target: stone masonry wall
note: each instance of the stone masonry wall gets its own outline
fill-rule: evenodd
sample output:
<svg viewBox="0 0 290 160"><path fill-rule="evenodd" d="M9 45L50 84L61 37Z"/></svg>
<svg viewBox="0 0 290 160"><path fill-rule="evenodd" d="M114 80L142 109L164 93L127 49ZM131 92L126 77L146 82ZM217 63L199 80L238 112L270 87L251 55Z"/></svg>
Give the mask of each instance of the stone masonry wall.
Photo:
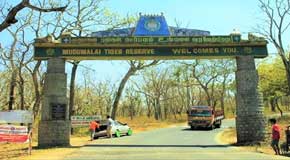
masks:
<svg viewBox="0 0 290 160"><path fill-rule="evenodd" d="M236 58L237 64L236 78L237 92L236 101L237 105L237 109L236 114L237 114L236 121L237 135L237 139L238 143L249 143L261 141L265 140L265 127L266 123L263 111L263 107L262 103L259 99L259 96L257 88L258 84L258 74L256 70L255 65L254 58L251 56L241 56Z"/></svg>
<svg viewBox="0 0 290 160"><path fill-rule="evenodd" d="M59 121L55 120L53 121L41 121L40 125L39 123L39 128L40 128L38 133L39 139L40 140L39 147L62 146L69 146L70 144L70 134L66 134L69 133L70 133L71 126L70 125L70 121Z"/></svg>
<svg viewBox="0 0 290 160"><path fill-rule="evenodd" d="M38 143L38 147L62 146L66 146L70 145L70 127L71 129L68 110L67 89L67 77L65 71L65 60L58 58L53 58L48 60L47 72L45 76L44 93L43 97L43 101L41 111L41 119L39 124ZM64 115L63 118L57 119L52 117L56 115L57 111L52 111L53 104L61 104L65 108L65 112L58 112L62 115Z"/></svg>

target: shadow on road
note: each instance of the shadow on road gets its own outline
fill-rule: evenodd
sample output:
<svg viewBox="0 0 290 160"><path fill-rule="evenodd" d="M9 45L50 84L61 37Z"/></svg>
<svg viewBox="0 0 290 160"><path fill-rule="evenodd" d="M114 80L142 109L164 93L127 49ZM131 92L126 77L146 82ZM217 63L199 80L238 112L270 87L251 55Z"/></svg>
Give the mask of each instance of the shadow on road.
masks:
<svg viewBox="0 0 290 160"><path fill-rule="evenodd" d="M193 129L189 128L185 128L181 130L184 131L214 131L207 128L197 128Z"/></svg>
<svg viewBox="0 0 290 160"><path fill-rule="evenodd" d="M80 146L51 146L43 147L35 146L34 145L33 150L43 149L47 149L60 148L80 148L84 146L82 145L78 145Z"/></svg>
<svg viewBox="0 0 290 160"><path fill-rule="evenodd" d="M224 148L231 147L231 145L130 145L114 144L88 144L84 146L87 147L117 147L132 148L130 147L134 148L138 147L143 148L149 148L153 147L164 148L174 148L178 147L183 148Z"/></svg>

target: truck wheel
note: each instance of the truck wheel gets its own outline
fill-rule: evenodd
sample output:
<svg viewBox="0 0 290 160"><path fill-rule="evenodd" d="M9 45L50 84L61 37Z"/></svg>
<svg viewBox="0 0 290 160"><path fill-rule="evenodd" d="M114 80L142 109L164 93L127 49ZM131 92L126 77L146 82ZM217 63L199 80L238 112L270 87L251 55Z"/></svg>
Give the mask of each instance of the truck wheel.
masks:
<svg viewBox="0 0 290 160"><path fill-rule="evenodd" d="M213 123L210 127L209 125L209 128L207 129L212 130L216 127L215 126Z"/></svg>
<svg viewBox="0 0 290 160"><path fill-rule="evenodd" d="M221 126L222 122L220 120L218 124L216 124L216 128L221 128Z"/></svg>

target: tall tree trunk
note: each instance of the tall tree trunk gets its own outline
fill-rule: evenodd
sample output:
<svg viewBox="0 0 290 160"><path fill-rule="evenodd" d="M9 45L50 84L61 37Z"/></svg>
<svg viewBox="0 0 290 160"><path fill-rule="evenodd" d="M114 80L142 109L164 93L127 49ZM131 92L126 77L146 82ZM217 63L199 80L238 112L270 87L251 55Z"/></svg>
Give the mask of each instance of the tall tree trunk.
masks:
<svg viewBox="0 0 290 160"><path fill-rule="evenodd" d="M158 99L154 98L154 106L153 104L154 108L154 116L155 120L159 120L159 112L157 104L157 100Z"/></svg>
<svg viewBox="0 0 290 160"><path fill-rule="evenodd" d="M117 91L116 96L113 103L112 111L111 115L112 119L115 119L116 118L116 114L118 109L119 102L122 95L122 93L126 83L130 77L130 76L134 75L137 70L131 67L130 68L126 74L123 78L121 82Z"/></svg>
<svg viewBox="0 0 290 160"><path fill-rule="evenodd" d="M288 65L285 65L286 74L288 85L288 95L290 95L290 61L288 61L284 62Z"/></svg>
<svg viewBox="0 0 290 160"><path fill-rule="evenodd" d="M168 109L169 105L164 105L164 119L167 119L168 117Z"/></svg>
<svg viewBox="0 0 290 160"><path fill-rule="evenodd" d="M25 85L24 79L22 74L22 70L24 66L24 62L26 53L29 51L29 45L27 45L26 47L26 51L25 49L23 53L22 51L22 55L19 63L18 72L19 82L19 86L20 102L20 109L23 110L25 109L25 102L24 93L25 95L24 90L25 90L24 83Z"/></svg>
<svg viewBox="0 0 290 160"><path fill-rule="evenodd" d="M111 115L112 119L114 119L116 118L116 114L118 109L118 105L124 88L126 83L130 77L136 73L136 71L141 70L148 67L155 65L158 63L158 60L155 60L148 64L146 64L140 61L135 61L131 60L130 62L129 60L130 66L130 67L128 71L124 77L123 78L120 84L115 97L112 108L112 112Z"/></svg>
<svg viewBox="0 0 290 160"><path fill-rule="evenodd" d="M198 87L199 91L199 96L198 94L199 99L197 103L197 105L205 104L204 103L203 98L201 97L203 97L201 89Z"/></svg>
<svg viewBox="0 0 290 160"><path fill-rule="evenodd" d="M225 107L224 103L226 88L226 77L224 77L222 84L222 89L220 101L221 104L221 108L224 114L225 119L226 118L225 111Z"/></svg>
<svg viewBox="0 0 290 160"><path fill-rule="evenodd" d="M24 90L24 80L22 74L22 70L23 69L19 68L19 73L18 71L19 75L18 74L19 78L19 88L20 102L20 109L22 110L26 109L25 108L24 104L25 105Z"/></svg>
<svg viewBox="0 0 290 160"><path fill-rule="evenodd" d="M211 92L210 97L211 105L213 108L213 110L215 110L217 102L217 100L216 100L214 95L215 91L214 88L215 90L215 81L217 80L213 79L211 87Z"/></svg>
<svg viewBox="0 0 290 160"><path fill-rule="evenodd" d="M39 87L39 81L37 75L37 73L41 64L41 63L40 59L36 64L33 70L32 75L33 84L34 84L35 100L33 106L34 119L37 116L40 109L41 95L41 91Z"/></svg>
<svg viewBox="0 0 290 160"><path fill-rule="evenodd" d="M78 66L78 65L80 62L81 61L77 61L73 62L72 72L71 73L70 88L69 106L69 117L71 120L71 117L74 113L74 105L75 89L75 82L76 74Z"/></svg>
<svg viewBox="0 0 290 160"><path fill-rule="evenodd" d="M106 112L107 116L111 111L111 107L112 109L111 104L112 104L112 100L107 100Z"/></svg>
<svg viewBox="0 0 290 160"><path fill-rule="evenodd" d="M270 99L271 111L274 112L276 111L276 107L275 98L271 97Z"/></svg>
<svg viewBox="0 0 290 160"><path fill-rule="evenodd" d="M278 101L279 99L279 97L275 97L274 100L274 102L276 106L280 113L281 117L283 116L283 112L279 105Z"/></svg>
<svg viewBox="0 0 290 160"><path fill-rule="evenodd" d="M207 96L207 102L208 106L212 106L211 97L208 91L209 90L205 90L205 92Z"/></svg>
<svg viewBox="0 0 290 160"><path fill-rule="evenodd" d="M188 110L190 108L191 104L191 100L190 89L188 85L186 87L186 95L187 99L186 97L187 102L186 100L187 105L186 106L186 110Z"/></svg>
<svg viewBox="0 0 290 160"><path fill-rule="evenodd" d="M146 94L145 97L147 108L147 114L146 114L149 119L151 116L151 108L150 99Z"/></svg>
<svg viewBox="0 0 290 160"><path fill-rule="evenodd" d="M158 119L164 120L163 119L162 112L162 108L161 107L159 98L156 99L156 104L158 111Z"/></svg>
<svg viewBox="0 0 290 160"><path fill-rule="evenodd" d="M15 95L16 79L16 70L15 72L14 67L12 67L12 72L10 82L9 97L8 106L8 110L13 110L13 106L15 101Z"/></svg>
<svg viewBox="0 0 290 160"><path fill-rule="evenodd" d="M130 112L129 110L130 115L130 119L133 120L134 112L134 107L132 103L131 105L130 103L129 108Z"/></svg>

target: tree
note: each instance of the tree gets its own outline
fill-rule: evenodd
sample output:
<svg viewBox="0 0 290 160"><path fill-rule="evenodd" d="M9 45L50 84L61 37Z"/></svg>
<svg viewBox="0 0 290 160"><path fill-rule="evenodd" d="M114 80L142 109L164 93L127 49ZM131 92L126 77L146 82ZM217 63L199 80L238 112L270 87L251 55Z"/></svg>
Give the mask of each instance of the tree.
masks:
<svg viewBox="0 0 290 160"><path fill-rule="evenodd" d="M0 24L0 32L5 29L9 32L13 40L10 48L4 47L6 51L1 53L3 62L7 61L9 65L8 67L10 71L11 76L9 93L8 108L9 110L14 109L29 109L30 105L32 108L35 116L36 116L40 107L41 99L41 92L43 81L42 72L39 70L41 66L41 61L34 62L33 58L32 45L33 42L31 37L40 37L41 33L43 33L43 27L41 23L43 19L42 12L46 12L63 11L67 7L54 7L57 3L51 1L47 6L45 1L38 1L38 5L41 7L34 6L29 0L24 0L14 7L9 9L5 6L11 6L4 2L3 7L0 9L2 16L4 19L2 24ZM24 10L21 15L15 15L19 12L24 8L30 8L30 10ZM33 84L29 78L29 72L31 75ZM34 85L34 95L33 90L25 88L32 88ZM49 5L48 9L44 9ZM11 24L14 24L13 26L9 27ZM20 97L18 102L17 97ZM35 10L40 12L34 12ZM19 21L15 19L17 17ZM18 93L16 88L18 87ZM15 21L12 23L10 21ZM10 54L5 54L6 52ZM8 14L6 11L7 8ZM15 105L16 107L12 107ZM18 105L21 107L17 107Z"/></svg>
<svg viewBox="0 0 290 160"><path fill-rule="evenodd" d="M219 93L220 105L222 110L225 111L225 107L226 91L229 87L229 84L231 84L233 80L233 78L231 78L231 75L233 75L235 67L234 62L235 61L227 60L221 60L220 63L220 68L218 68L222 71L219 73L221 73L220 77L218 81L220 81L219 85L216 87L219 88L218 95ZM224 116L226 116L225 114Z"/></svg>
<svg viewBox="0 0 290 160"><path fill-rule="evenodd" d="M276 49L278 54L281 58L285 69L287 79L288 91L288 96L290 93L290 57L285 47L287 45L285 41L285 37L288 37L289 33L290 19L290 0L259 0L260 4L260 7L263 12L265 16L264 22L262 22L263 25L258 26L259 32L266 37L272 43L273 43Z"/></svg>
<svg viewBox="0 0 290 160"><path fill-rule="evenodd" d="M100 3L104 0L89 0L84 3L80 0L74 0L68 8L66 12L67 16L57 19L61 19L57 25L60 29L60 31L68 30L71 32L72 36L79 37L85 36L89 36L91 31L92 31L92 27L104 27L112 29L119 27L124 25L131 24L133 20L129 17L123 19L107 10L101 7L100 8ZM75 82L77 71L80 61L75 60L70 63L73 65L72 68L70 83L69 109L69 115L73 115L74 108L74 101L75 95L74 90L75 86Z"/></svg>
<svg viewBox="0 0 290 160"><path fill-rule="evenodd" d="M59 38L63 32L70 31L73 36L88 36L93 29L98 25L99 27L110 28L119 27L131 23L133 19L128 18L122 18L101 7L100 4L103 0L89 0L84 3L80 0L69 0L64 12L53 12L45 14L41 11L36 13L33 9L25 10L21 12L23 16L15 16L19 19L18 23L6 29L14 40L10 47L1 48L1 59L3 63L9 70L11 77L9 81L7 80L10 84L10 93L3 94L1 98L10 94L10 98L9 103L5 103L5 105L9 104L9 109L12 109L15 102L20 104L20 108L24 108L24 105L28 105L32 108L36 117L41 106L41 102L44 71L40 69L43 69L41 65L46 64L39 61L34 62L32 48L33 38L38 38L43 37L49 34L55 39ZM75 79L79 62L80 61L72 61L73 66L72 67L70 89L70 108L69 112L72 113L74 103L74 93ZM50 1L48 5L46 0L41 0L37 2L38 8L57 8L54 6L61 6L62 2ZM4 5L0 10L2 14L2 18L6 16L6 12ZM25 87L32 84L34 86L34 90L25 90ZM31 74L32 80L27 78L27 74ZM19 94L20 100L16 101L17 94ZM26 96L25 91L29 92L30 96ZM32 38L26 35L29 34L34 36ZM29 1L22 1L27 2L32 6ZM18 93L16 89L18 86Z"/></svg>
<svg viewBox="0 0 290 160"><path fill-rule="evenodd" d="M132 121L134 117L140 113L140 108L142 101L141 102L141 97L140 93L136 92L136 90L132 87L134 86L129 86L131 87L127 87L127 89L125 91L125 100L123 101L122 110L122 117L130 115L129 116ZM127 112L129 114L126 114L126 110Z"/></svg>
<svg viewBox="0 0 290 160"><path fill-rule="evenodd" d="M192 102L193 102L192 98L192 94L191 90L192 84L190 81L189 76L190 78L191 73L187 66L181 64L171 67L175 69L173 71L174 85L174 89L173 87L172 90L176 89L178 94L177 99L173 102L179 102L179 106L178 104L177 107L173 107L174 112L173 113L175 118L175 113L177 112L181 115L183 108L186 108L187 111L189 107L192 106ZM176 91L171 91L174 92Z"/></svg>
<svg viewBox="0 0 290 160"><path fill-rule="evenodd" d="M25 40L25 34L24 30L28 28L26 27L31 24L32 13L31 15L31 13L26 16L28 17L23 17L18 25L17 26L16 24L14 28L8 28L7 30L9 34L10 34L12 38L12 42L9 48L4 48L2 54L1 53L1 58L6 65L7 68L11 74L10 82L9 87L9 91L8 110L12 110L15 102L16 87L18 86L19 90L20 100L20 109L24 109L24 102L25 104L24 95L24 80L22 74L22 70L24 69L25 63L25 58L27 53L29 53L29 49L32 43L30 42L26 43ZM0 13L3 14L3 12Z"/></svg>
<svg viewBox="0 0 290 160"><path fill-rule="evenodd" d="M169 69L159 69L155 70L151 69L146 71L145 72L142 77L143 77L143 83L141 86L140 83L135 83L135 85L138 89L138 92L143 93L141 94L145 95L147 107L148 110L147 115L151 116L152 111L151 106L152 106L154 113L154 118L157 120L162 120L167 118L168 114L168 108L172 109L170 110L175 110L171 107L174 105L165 105L170 103L169 100L172 99L176 100L176 94L174 94L171 98L171 94L169 92L173 85L172 79L169 78L170 74ZM178 104L174 107L177 108Z"/></svg>
<svg viewBox="0 0 290 160"><path fill-rule="evenodd" d="M100 112L97 114L99 114L103 117L104 117L110 113L112 105L113 94L115 90L115 87L109 83L113 83L108 80L102 82L98 82L98 83L93 85L93 93L96 97L96 101L95 105L99 108Z"/></svg>
<svg viewBox="0 0 290 160"><path fill-rule="evenodd" d="M116 114L118 109L119 102L122 95L123 90L127 82L131 76L132 76L138 71L151 66L156 65L157 65L159 61L158 60L154 60L150 62L150 61L146 63L146 61L135 60L132 60L128 61L128 62L130 66L129 69L125 75L122 79L118 88L117 92L116 92L112 108L111 116L114 120L116 118Z"/></svg>
<svg viewBox="0 0 290 160"><path fill-rule="evenodd" d="M233 75L235 67L234 61L230 60L213 60L209 61L203 60L196 60L190 63L186 62L180 62L178 67L173 67L177 69L176 70L174 76L174 77L178 77L176 81L177 81L180 86L186 87L186 96L184 96L187 102L187 107L190 107L190 105L204 105L206 104L214 107L219 106L223 110L225 110L226 102L227 98L231 98L229 94L227 94L227 89L229 88L229 84L231 84L233 80Z"/></svg>
<svg viewBox="0 0 290 160"><path fill-rule="evenodd" d="M203 63L198 60L195 60L195 62L190 64L184 64L188 67L191 68L191 72L192 72L191 76L195 79L196 83L196 85L200 86L204 92L205 93L207 105L215 107L216 103L216 98L214 97L216 81L217 81L219 74L220 76L220 71L218 68L218 64L220 63L212 63L214 62L208 63L204 61L203 62Z"/></svg>
<svg viewBox="0 0 290 160"><path fill-rule="evenodd" d="M6 16L0 25L0 32L7 28L13 24L17 23L19 21L16 18L16 17L18 13L19 12L25 8L29 8L29 9L41 12L63 12L67 7L68 6L58 7L45 8L34 6L36 5L31 4L30 0L22 0L22 1L13 7L8 10L8 12ZM3 6L1 10L5 9L4 8ZM4 4L2 5L6 5L8 4Z"/></svg>
<svg viewBox="0 0 290 160"><path fill-rule="evenodd" d="M275 57L275 58L261 63L258 68L259 78L260 76L259 87L260 89L263 94L264 99L269 100L271 106L271 110L275 112L276 108L280 111L280 112L282 116L283 112L279 107L278 103L278 99L287 94L288 92L287 80L286 76L283 72L284 69L282 61L279 57Z"/></svg>

